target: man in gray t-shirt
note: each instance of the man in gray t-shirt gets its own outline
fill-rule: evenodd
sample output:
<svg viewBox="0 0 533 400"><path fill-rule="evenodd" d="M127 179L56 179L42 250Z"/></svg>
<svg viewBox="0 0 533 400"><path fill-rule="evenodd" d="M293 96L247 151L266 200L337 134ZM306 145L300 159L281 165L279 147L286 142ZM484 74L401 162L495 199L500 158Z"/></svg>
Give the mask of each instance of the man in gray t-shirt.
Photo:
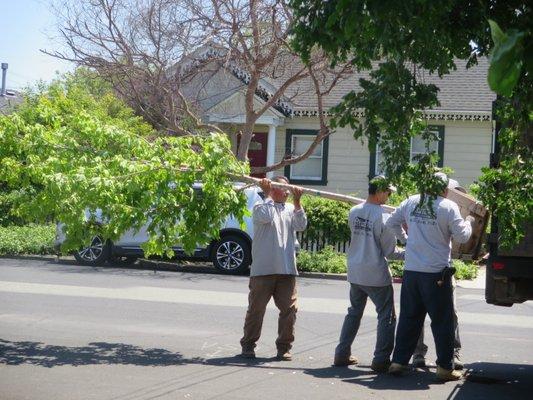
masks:
<svg viewBox="0 0 533 400"><path fill-rule="evenodd" d="M351 346L356 336L368 297L373 302L378 313L378 319L377 340L371 367L374 371L383 372L387 370L390 364L390 356L392 352L394 343L394 331L396 323L393 294L392 281L386 257L401 258L404 253L396 252L396 239L394 233L386 227L385 222L388 217L381 206L386 203L393 188L383 176L379 176L370 181L368 197L365 203L353 207L350 211L348 221L351 232L351 240L347 256L348 281L350 285L350 305L342 327L339 343L335 350L334 366L345 366L357 363L356 359L351 356Z"/></svg>
<svg viewBox="0 0 533 400"><path fill-rule="evenodd" d="M294 338L294 330L297 308L296 275L297 275L295 249L296 232L305 230L307 223L307 218L300 202L303 191L298 187L292 187L293 200L294 204L285 203L289 195L289 190L272 187L270 179L262 179L260 185L266 197L265 201L256 203L253 210L254 236L252 244L252 261L249 284L249 302L243 330L243 336L240 341L242 349L241 356L247 358L255 358L255 348L261 334L263 319L268 302L273 298L276 305L280 311L278 320L277 359L287 361L293 359L290 352ZM286 177L278 176L272 180L284 184L289 183Z"/></svg>

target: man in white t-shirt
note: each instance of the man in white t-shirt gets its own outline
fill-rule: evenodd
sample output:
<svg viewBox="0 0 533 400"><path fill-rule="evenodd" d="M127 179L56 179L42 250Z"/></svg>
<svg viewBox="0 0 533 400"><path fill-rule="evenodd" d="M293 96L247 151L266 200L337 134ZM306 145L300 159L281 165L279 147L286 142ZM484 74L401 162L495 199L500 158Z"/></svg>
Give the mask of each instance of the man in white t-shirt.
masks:
<svg viewBox="0 0 533 400"><path fill-rule="evenodd" d="M401 293L400 314L392 362L389 372L398 376L408 370L407 365L414 351L427 313L430 317L432 330L436 345L437 359L437 378L444 381L461 379L462 373L453 370L454 337L452 276L450 267L451 257L451 242L452 238L461 244L467 242L471 235L471 216L464 221L456 203L446 198L447 193L448 177L442 173L436 173L435 177L440 186L436 193L427 193L422 204L420 195L412 196L402 202L385 224L400 235L403 223L407 225L408 236L406 245L405 264Z"/></svg>

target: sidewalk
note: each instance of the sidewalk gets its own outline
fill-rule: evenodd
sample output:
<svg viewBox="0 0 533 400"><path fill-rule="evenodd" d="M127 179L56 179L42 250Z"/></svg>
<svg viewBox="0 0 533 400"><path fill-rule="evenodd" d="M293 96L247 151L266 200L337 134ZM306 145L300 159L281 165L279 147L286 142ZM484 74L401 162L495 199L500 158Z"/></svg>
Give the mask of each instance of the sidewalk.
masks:
<svg viewBox="0 0 533 400"><path fill-rule="evenodd" d="M480 266L479 268L477 277L473 280L458 280L457 282L457 286L462 288L473 289L480 289L484 290L485 289L486 277L486 267L484 266Z"/></svg>

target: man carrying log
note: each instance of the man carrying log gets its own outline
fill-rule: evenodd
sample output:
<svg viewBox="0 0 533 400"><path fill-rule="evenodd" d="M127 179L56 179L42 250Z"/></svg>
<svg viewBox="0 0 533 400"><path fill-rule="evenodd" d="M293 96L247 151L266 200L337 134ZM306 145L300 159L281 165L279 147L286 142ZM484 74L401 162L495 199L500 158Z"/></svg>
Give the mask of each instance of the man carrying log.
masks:
<svg viewBox="0 0 533 400"><path fill-rule="evenodd" d="M415 349L422 328L426 313L430 315L432 331L435 341L437 356L437 378L444 381L457 380L463 375L453 368L454 339L453 298L451 260L451 238L460 243L467 242L472 233L471 223L472 217L467 217L466 221L462 218L456 203L445 198L447 194L448 177L442 173L436 173L435 177L440 185L435 193L427 193L423 205L420 195L412 196L402 202L385 224L400 234L402 224L406 224L408 232L404 272L400 304L400 314L393 357L389 372L399 376L408 370L407 365Z"/></svg>
<svg viewBox="0 0 533 400"><path fill-rule="evenodd" d="M455 280L452 276L453 303L454 321L454 352L453 365L455 370L462 370L464 366L461 360L461 344L458 320L458 315L456 297L456 290L455 292L456 284ZM416 368L426 368L426 355L429 347L424 342L424 327L423 325L420 334L412 359L412 366ZM465 194L467 190L460 186L458 181L449 178L448 183L448 189L454 189Z"/></svg>
<svg viewBox="0 0 533 400"><path fill-rule="evenodd" d="M351 346L357 334L368 297L374 303L378 316L377 339L371 368L377 372L386 372L390 364L390 357L394 344L394 332L396 324L396 318L394 306L392 279L386 258L403 258L403 252L396 251L396 239L394 233L385 226L385 222L389 215L384 212L382 205L386 203L391 193L395 188L389 184L386 178L380 175L370 181L367 200L362 204L353 207L350 211L348 219L351 235L351 240L347 256L348 278L350 285L350 305L342 327L339 342L335 350L334 366L345 366L358 363L356 358L351 355Z"/></svg>
<svg viewBox="0 0 533 400"><path fill-rule="evenodd" d="M244 325L244 334L240 342L242 349L241 356L247 358L255 358L255 351L256 343L260 337L263 319L267 305L271 297L280 311L278 323L278 337L276 341L277 353L277 359L285 361L289 361L293 358L290 352L294 338L294 327L296 319L297 306L296 283L295 277L298 273L296 267L295 243L296 231L303 231L307 225L307 219L300 202L302 194L302 189L294 186L292 190L294 204L286 204L290 190L272 187L270 179L263 179L258 183L266 197L264 201L256 204L253 210L254 238L252 245L252 261L249 285L249 304ZM288 184L288 179L282 177L275 177L272 181Z"/></svg>

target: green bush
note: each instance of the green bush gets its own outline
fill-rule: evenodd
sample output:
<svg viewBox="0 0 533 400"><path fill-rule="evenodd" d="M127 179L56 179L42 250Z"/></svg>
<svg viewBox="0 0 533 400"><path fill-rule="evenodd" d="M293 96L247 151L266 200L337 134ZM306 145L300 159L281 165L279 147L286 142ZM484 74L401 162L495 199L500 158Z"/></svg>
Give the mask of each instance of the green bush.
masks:
<svg viewBox="0 0 533 400"><path fill-rule="evenodd" d="M297 257L297 266L300 271L311 272L336 273L346 273L346 256L341 253L337 253L332 246L327 246L319 252L312 253L304 250L300 251Z"/></svg>
<svg viewBox="0 0 533 400"><path fill-rule="evenodd" d="M453 260L453 265L456 269L455 278L458 280L472 280L476 278L478 274L478 265L471 262L465 262L461 260Z"/></svg>
<svg viewBox="0 0 533 400"><path fill-rule="evenodd" d="M349 211L353 205L345 203L317 197L307 196L302 197L302 205L306 212L308 222L308 226L305 232L305 237L311 240L316 240L325 233L327 242L332 243L342 242L350 240L350 230L348 224L348 215Z"/></svg>
<svg viewBox="0 0 533 400"><path fill-rule="evenodd" d="M38 254L54 254L55 225L27 225L25 226L16 226L0 227L0 255Z"/></svg>
<svg viewBox="0 0 533 400"><path fill-rule="evenodd" d="M478 271L478 266L471 262L466 262L459 260L453 260L452 265L456 268L455 277L458 280L471 280L477 277ZM390 261L389 264L391 271L393 277L397 277L399 278L403 276L404 266L404 261Z"/></svg>
<svg viewBox="0 0 533 400"><path fill-rule="evenodd" d="M391 271L392 276L396 278L400 278L403 276L404 266L404 262L402 261L394 260L389 262L389 267Z"/></svg>

